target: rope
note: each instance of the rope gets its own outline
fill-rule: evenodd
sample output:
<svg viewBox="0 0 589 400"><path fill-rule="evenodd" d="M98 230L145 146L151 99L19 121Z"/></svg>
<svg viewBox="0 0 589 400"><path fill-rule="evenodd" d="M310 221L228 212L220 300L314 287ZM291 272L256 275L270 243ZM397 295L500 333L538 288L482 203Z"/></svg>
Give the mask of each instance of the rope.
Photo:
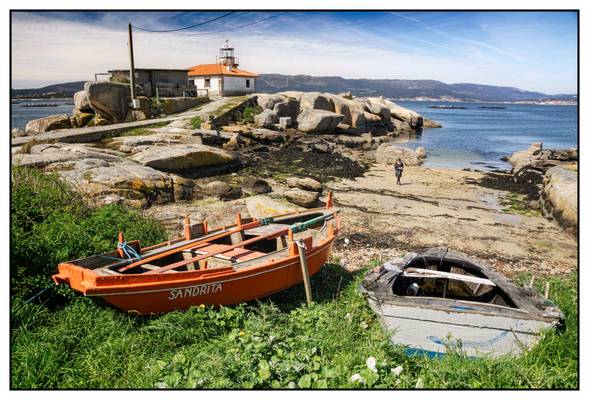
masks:
<svg viewBox="0 0 589 400"><path fill-rule="evenodd" d="M165 33L181 31L181 30L185 30L204 25L209 23L226 17L236 12L234 10L230 12L215 18L199 23L185 27L181 28L165 30L152 30L145 28L133 25L135 28L146 32L157 33Z"/></svg>
<svg viewBox="0 0 589 400"><path fill-rule="evenodd" d="M11 311L11 313L17 312L16 311L21 309L26 305L31 302L45 292L50 289L56 286L52 283L47 287L38 292L30 298L24 302L19 306L15 307L16 308Z"/></svg>
<svg viewBox="0 0 589 400"><path fill-rule="evenodd" d="M128 245L126 241L122 243L118 242L117 248L122 250L129 259L141 259L141 257L134 248Z"/></svg>

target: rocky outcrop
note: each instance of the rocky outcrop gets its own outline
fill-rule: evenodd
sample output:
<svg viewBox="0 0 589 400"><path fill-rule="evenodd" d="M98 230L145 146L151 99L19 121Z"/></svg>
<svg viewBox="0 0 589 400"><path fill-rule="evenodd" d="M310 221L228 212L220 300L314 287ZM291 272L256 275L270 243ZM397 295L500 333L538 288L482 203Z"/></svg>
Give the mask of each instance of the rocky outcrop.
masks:
<svg viewBox="0 0 589 400"><path fill-rule="evenodd" d="M97 159L114 162L120 161L121 159L116 152L111 151L104 149L93 148L77 144L53 143L55 144L38 144L31 147L28 153L22 154L15 154L12 158L12 163L15 165L28 167L43 168L56 163L61 163L85 159Z"/></svg>
<svg viewBox="0 0 589 400"><path fill-rule="evenodd" d="M87 92L85 90L81 90L74 94L74 113L79 112L90 113L94 113L89 100Z"/></svg>
<svg viewBox="0 0 589 400"><path fill-rule="evenodd" d="M225 165L236 161L235 155L224 150L205 145L193 144L175 144L164 146L153 146L146 149L131 156L131 159L144 165L163 170L172 171Z"/></svg>
<svg viewBox="0 0 589 400"><path fill-rule="evenodd" d="M241 188L235 188L231 186L225 182L219 181L210 182L203 187L204 192L209 195L218 197L223 200L234 199L241 197L242 193Z"/></svg>
<svg viewBox="0 0 589 400"><path fill-rule="evenodd" d="M258 106L265 110L265 109L272 110L277 103L283 102L288 98L281 94L257 94L257 99L256 99Z"/></svg>
<svg viewBox="0 0 589 400"><path fill-rule="evenodd" d="M287 190L284 194L288 201L294 204L304 207L313 207L316 203L319 198L319 193L311 191L304 190L297 188L292 188L294 189Z"/></svg>
<svg viewBox="0 0 589 400"><path fill-rule="evenodd" d="M334 103L328 95L317 92L304 92L300 100L300 109L319 110L323 110L327 111L334 112Z"/></svg>
<svg viewBox="0 0 589 400"><path fill-rule="evenodd" d="M390 115L395 119L408 123L410 127L414 129L423 127L423 117L414 111L408 109L400 106L395 103L388 100L383 100L384 104L387 106L390 111Z"/></svg>
<svg viewBox="0 0 589 400"><path fill-rule="evenodd" d="M334 131L338 125L343 120L344 116L330 111L310 109L304 109L298 116L297 120L298 124L298 130L305 132L322 133Z"/></svg>
<svg viewBox="0 0 589 400"><path fill-rule="evenodd" d="M307 177L289 177L286 181L287 185L292 188L299 188L304 190L311 191L319 192L323 189L321 183L314 179Z"/></svg>
<svg viewBox="0 0 589 400"><path fill-rule="evenodd" d="M58 115L53 115L46 117L32 120L27 122L25 127L25 131L27 135L36 135L34 134L60 129L65 129L70 128L70 117L66 114L60 114Z"/></svg>
<svg viewBox="0 0 589 400"><path fill-rule="evenodd" d="M578 204L577 199L578 177L577 172L561 166L556 166L547 170L543 182L544 186L541 192L540 202L543 214L550 218L554 218L564 228L576 235L578 228Z"/></svg>
<svg viewBox="0 0 589 400"><path fill-rule="evenodd" d="M403 147L392 145L388 143L383 143L378 148L376 152L376 162L382 163L390 165L394 164L399 157L406 166L415 166L420 165L423 163L425 156L425 149L421 148L418 151Z"/></svg>
<svg viewBox="0 0 589 400"><path fill-rule="evenodd" d="M292 121L295 121L299 113L300 108L299 103L296 99L289 98L282 102L276 103L273 108L274 113L279 117L291 117Z"/></svg>
<svg viewBox="0 0 589 400"><path fill-rule="evenodd" d="M543 142L538 142L532 144L528 149L513 153L507 160L512 166L512 172L516 177L521 174L526 170L535 170L544 173L550 168L558 165L575 164L578 160L578 153L577 149L559 150L543 149Z"/></svg>
<svg viewBox="0 0 589 400"><path fill-rule="evenodd" d="M111 123L117 123L124 122L127 116L129 110L130 96L130 90L129 85L107 81L101 81L99 82L86 82L84 89L87 95L91 107L95 113Z"/></svg>
<svg viewBox="0 0 589 400"><path fill-rule="evenodd" d="M260 113L254 116L254 122L257 127L269 128L274 126L278 122L279 118L277 114L273 111L269 109L265 109Z"/></svg>
<svg viewBox="0 0 589 400"><path fill-rule="evenodd" d="M60 172L60 175L80 190L94 197L117 196L124 198L129 205L142 206L154 203L166 203L181 200L188 200L192 198L193 190L193 183L186 179L169 175L150 167L129 163L122 163L108 166L102 166L85 169L81 168Z"/></svg>
<svg viewBox="0 0 589 400"><path fill-rule="evenodd" d="M290 213L303 210L303 209L283 200L278 200L265 195L257 195L246 198L245 201L248 212L252 218L260 218Z"/></svg>

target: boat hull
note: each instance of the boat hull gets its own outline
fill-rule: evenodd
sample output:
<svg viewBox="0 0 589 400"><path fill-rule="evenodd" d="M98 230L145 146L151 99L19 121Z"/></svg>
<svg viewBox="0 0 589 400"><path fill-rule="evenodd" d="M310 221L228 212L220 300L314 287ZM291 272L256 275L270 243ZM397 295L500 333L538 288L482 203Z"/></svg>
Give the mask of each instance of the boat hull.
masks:
<svg viewBox="0 0 589 400"><path fill-rule="evenodd" d="M192 306L207 305L219 306L236 304L264 297L294 286L302 282L302 273L298 253L281 259L258 266L235 270L216 272L212 269L210 274L204 274L200 271L192 272L181 272L174 275L174 280L169 280L167 276L161 276L168 281L159 283L149 282L143 285L134 277L134 284L128 285L123 276L117 286L96 287L86 291L86 295L100 298L120 309L132 313L146 315L186 309ZM316 274L327 261L332 247L333 238L307 252L308 271L310 275Z"/></svg>
<svg viewBox="0 0 589 400"><path fill-rule="evenodd" d="M528 319L479 314L474 306L465 306L463 310L458 309L453 312L429 309L420 309L417 313L414 307L382 303L369 298L369 303L374 312L378 315L382 325L391 333L391 342L408 347L410 352L430 354L439 354L454 350L460 351L469 356L478 356L487 355L492 357L511 354L516 355L534 346L539 340L541 331L553 327L549 322Z"/></svg>

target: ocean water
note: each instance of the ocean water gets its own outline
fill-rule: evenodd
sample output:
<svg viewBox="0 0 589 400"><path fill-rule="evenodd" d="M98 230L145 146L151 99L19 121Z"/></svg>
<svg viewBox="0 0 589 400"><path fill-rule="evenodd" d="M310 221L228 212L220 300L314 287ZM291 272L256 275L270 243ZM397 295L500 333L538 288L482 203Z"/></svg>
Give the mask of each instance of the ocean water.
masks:
<svg viewBox="0 0 589 400"><path fill-rule="evenodd" d="M544 148L577 148L577 106L559 106L516 104L495 104L506 109L484 109L479 106L492 106L492 104L427 102L417 101L397 101L398 104L413 110L426 117L441 123L443 127L436 129L424 129L421 134L400 136L396 141L405 146L412 148L424 146L428 155L424 166L461 169L468 168L489 170L494 169L509 169L510 165L500 160L502 157L527 148L534 142L544 142ZM24 129L27 121L54 114L71 113L73 108L70 98L61 100L20 100L20 103L11 105L12 111L11 126ZM47 103L60 104L56 107L42 107L26 108L22 104ZM467 109L431 109L431 105L461 106Z"/></svg>
<svg viewBox="0 0 589 400"><path fill-rule="evenodd" d="M13 100L18 102L17 104L11 103L11 129L16 128L24 130L26 123L30 120L41 118L51 115L62 114L71 114L74 108L72 99L32 99L28 100ZM23 107L27 104L56 104L59 106L53 107Z"/></svg>
<svg viewBox="0 0 589 400"><path fill-rule="evenodd" d="M578 135L577 128L577 106L508 104L452 103L412 101L397 101L399 105L413 110L425 117L441 123L443 127L435 129L424 129L422 133L408 137L400 137L398 141L407 147L414 148L422 146L426 149L427 157L424 165L430 167L440 167L461 169L466 168L487 170L494 169L510 169L510 164L500 161L502 157L527 148L534 142L544 142L544 148L576 148ZM431 105L461 106L467 109L431 109ZM485 109L480 106L500 106L506 109Z"/></svg>

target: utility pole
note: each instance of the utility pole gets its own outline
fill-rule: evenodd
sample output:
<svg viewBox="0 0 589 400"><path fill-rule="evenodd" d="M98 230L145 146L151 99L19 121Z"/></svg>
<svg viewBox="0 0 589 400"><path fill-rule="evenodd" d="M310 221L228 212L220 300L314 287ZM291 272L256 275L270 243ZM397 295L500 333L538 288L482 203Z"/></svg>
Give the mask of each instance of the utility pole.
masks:
<svg viewBox="0 0 589 400"><path fill-rule="evenodd" d="M135 83L135 72L134 61L133 44L132 29L132 25L129 21L128 28L128 42L130 62L130 86L131 102L130 106L135 109L136 108Z"/></svg>

